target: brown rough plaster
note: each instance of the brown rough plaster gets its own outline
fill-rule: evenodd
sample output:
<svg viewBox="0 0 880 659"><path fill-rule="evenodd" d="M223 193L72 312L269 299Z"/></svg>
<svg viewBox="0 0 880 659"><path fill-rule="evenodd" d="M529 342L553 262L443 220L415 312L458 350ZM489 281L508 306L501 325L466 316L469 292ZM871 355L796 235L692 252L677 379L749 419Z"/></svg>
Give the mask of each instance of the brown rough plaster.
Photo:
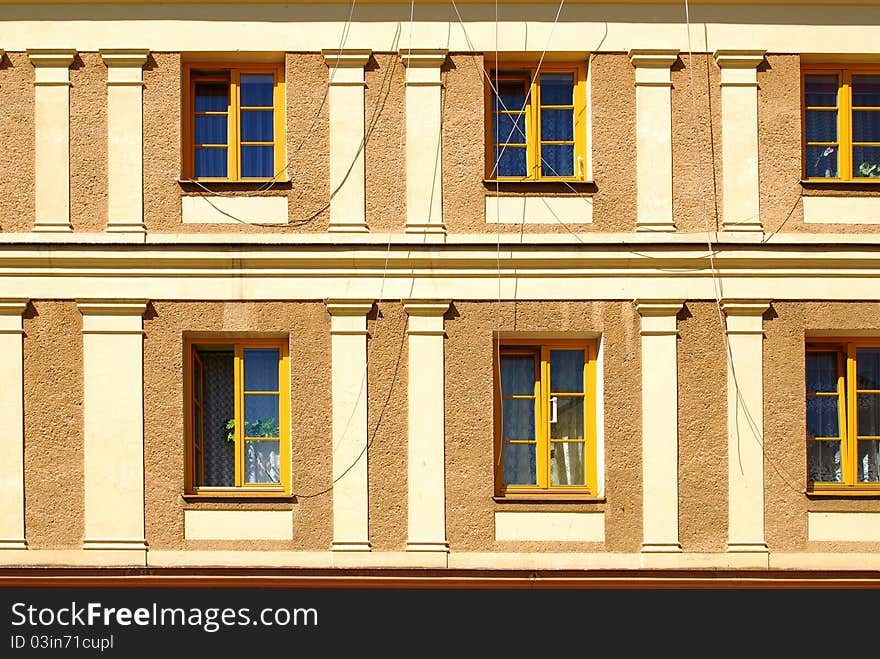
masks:
<svg viewBox="0 0 880 659"><path fill-rule="evenodd" d="M107 185L108 167L108 142L106 68L99 53L78 53L70 70L71 85L70 94L70 201L71 223L75 231L101 232L106 229L108 208L108 189Z"/></svg>
<svg viewBox="0 0 880 659"><path fill-rule="evenodd" d="M456 302L446 321L446 415L447 537L452 551L637 551L641 544L641 431L639 318L631 302L567 302L549 301L513 303L479 302ZM604 337L605 503L498 503L494 502L493 331L601 331ZM494 513L498 511L601 511L605 511L606 543L496 542L494 538Z"/></svg>
<svg viewBox="0 0 880 659"><path fill-rule="evenodd" d="M705 232L708 226L710 231L717 231L722 206L721 151L721 114L720 71L710 54L697 53L692 58L685 54L672 67L671 73L673 188L673 216L678 232Z"/></svg>
<svg viewBox="0 0 880 659"><path fill-rule="evenodd" d="M144 108L143 119L144 143L144 221L148 232L181 232L180 189L177 180L181 173L181 66L179 53L153 53L149 55L143 73L144 82L143 97Z"/></svg>
<svg viewBox="0 0 880 659"><path fill-rule="evenodd" d="M321 54L287 53L285 57L287 109L287 149L288 171L292 188L289 194L289 226L285 230L297 232L325 232L329 225L329 104L325 98L330 72Z"/></svg>
<svg viewBox="0 0 880 659"><path fill-rule="evenodd" d="M635 71L626 54L609 53L594 55L590 60L592 83L593 157L593 171L597 189L593 199L593 223L589 229L600 232L629 232L635 230L637 193L636 178Z"/></svg>
<svg viewBox="0 0 880 659"><path fill-rule="evenodd" d="M81 548L84 531L83 374L82 347L82 318L74 302L41 300L32 303L24 314L24 438L25 516L26 538L30 549L50 549Z"/></svg>
<svg viewBox="0 0 880 659"><path fill-rule="evenodd" d="M688 302L679 320L678 360L679 404L679 538L684 551L702 552L725 551L727 540L728 500L727 423L727 387L725 342L715 303Z"/></svg>
<svg viewBox="0 0 880 659"><path fill-rule="evenodd" d="M365 188L366 218L369 229L374 232L403 231L406 219L406 176L405 93L405 68L397 54L381 54L375 53L365 69L366 88L365 93L365 169L366 173Z"/></svg>
<svg viewBox="0 0 880 659"><path fill-rule="evenodd" d="M259 549L323 551L329 549L332 537L332 499L330 493L318 494L330 488L332 477L331 459L330 358L329 316L324 304L312 302L155 302L145 315L144 327L145 427L145 509L147 542L152 549L176 550L191 549ZM298 495L293 503L272 503L241 499L230 501L184 501L184 432L182 374L184 332L239 332L253 335L269 332L289 333L291 376L292 481L294 494ZM294 510L294 541L185 541L183 525L185 509L255 510Z"/></svg>
<svg viewBox="0 0 880 659"><path fill-rule="evenodd" d="M880 306L875 302L774 302L770 319L765 320L764 369L765 498L766 539L771 551L845 552L848 551L880 551L880 543L808 542L807 513L812 511L861 512L880 512L880 500L871 498L811 498L804 494L806 475L804 352L805 333L812 330L831 330L843 338L857 330L880 331Z"/></svg>
<svg viewBox="0 0 880 659"><path fill-rule="evenodd" d="M375 551L401 551L405 549L407 538L408 491L407 468L408 400L407 385L408 342L406 331L408 318L399 301L379 304L379 315L369 321L368 361L368 432L369 514L370 540Z"/></svg>
<svg viewBox="0 0 880 659"><path fill-rule="evenodd" d="M35 174L34 79L34 68L24 52L8 52L0 58L0 230L8 232L26 232L32 230L35 217L34 182Z"/></svg>

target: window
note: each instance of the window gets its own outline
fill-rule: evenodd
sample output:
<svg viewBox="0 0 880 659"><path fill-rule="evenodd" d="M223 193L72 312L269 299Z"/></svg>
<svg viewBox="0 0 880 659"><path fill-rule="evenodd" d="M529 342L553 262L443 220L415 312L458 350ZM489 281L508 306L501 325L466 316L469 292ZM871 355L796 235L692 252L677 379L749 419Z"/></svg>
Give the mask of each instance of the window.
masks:
<svg viewBox="0 0 880 659"><path fill-rule="evenodd" d="M804 178L808 180L850 180L880 178L880 70L830 68L811 68L803 76L804 104Z"/></svg>
<svg viewBox="0 0 880 659"><path fill-rule="evenodd" d="M812 490L852 491L880 489L880 341L843 341L839 340L808 343L806 347L806 414L808 481Z"/></svg>
<svg viewBox="0 0 880 659"><path fill-rule="evenodd" d="M498 349L500 386L496 388L496 494L500 496L536 495L597 495L597 449L595 419L595 343L579 341L560 341L538 345L533 341L506 341Z"/></svg>
<svg viewBox="0 0 880 659"><path fill-rule="evenodd" d="M258 492L280 494L289 493L290 436L289 423L289 375L287 346L285 340L241 340L190 339L186 341L187 458L186 489L189 494L235 494Z"/></svg>
<svg viewBox="0 0 880 659"><path fill-rule="evenodd" d="M222 68L209 65L191 65L186 68L184 176L195 180L212 181L266 180L280 176L285 171L283 74L281 67Z"/></svg>
<svg viewBox="0 0 880 659"><path fill-rule="evenodd" d="M511 65L490 69L486 92L486 145L487 179L516 181L563 180L583 181L588 179L587 146L586 76L584 63L562 66L544 62L540 67Z"/></svg>

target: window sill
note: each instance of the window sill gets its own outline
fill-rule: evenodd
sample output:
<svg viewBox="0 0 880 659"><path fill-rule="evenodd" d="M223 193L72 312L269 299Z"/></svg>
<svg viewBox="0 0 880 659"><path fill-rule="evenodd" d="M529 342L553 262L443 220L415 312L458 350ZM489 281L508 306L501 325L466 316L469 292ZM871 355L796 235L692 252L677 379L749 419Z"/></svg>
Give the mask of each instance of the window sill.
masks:
<svg viewBox="0 0 880 659"><path fill-rule="evenodd" d="M850 489L805 490L804 494L809 497L814 498L839 498L862 497L867 497L880 498L880 488L870 489L857 489L854 488Z"/></svg>
<svg viewBox="0 0 880 659"><path fill-rule="evenodd" d="M562 192L571 194L576 193L591 193L596 191L596 184L594 180L571 179L514 180L510 179L483 179L484 188L489 191L515 192L519 191L538 192Z"/></svg>
<svg viewBox="0 0 880 659"><path fill-rule="evenodd" d="M290 190L293 186L290 178L277 179L258 179L238 180L216 179L197 180L181 178L175 179L182 190L195 192L207 188L213 191L253 191Z"/></svg>
<svg viewBox="0 0 880 659"><path fill-rule="evenodd" d="M195 493L185 493L181 495L185 502L201 502L210 501L237 502L258 501L263 503L268 502L295 503L298 500L294 494L288 494L281 490L258 490L254 491L232 490L219 490L214 491Z"/></svg>
<svg viewBox="0 0 880 659"><path fill-rule="evenodd" d="M519 495L493 496L493 501L504 504L509 503L586 503L605 503L607 498L586 494L523 494Z"/></svg>
<svg viewBox="0 0 880 659"><path fill-rule="evenodd" d="M805 187L819 186L820 187L828 186L833 187L844 186L853 186L857 188L863 186L870 188L874 188L880 185L880 177L876 178L846 180L844 179L801 179L800 184Z"/></svg>

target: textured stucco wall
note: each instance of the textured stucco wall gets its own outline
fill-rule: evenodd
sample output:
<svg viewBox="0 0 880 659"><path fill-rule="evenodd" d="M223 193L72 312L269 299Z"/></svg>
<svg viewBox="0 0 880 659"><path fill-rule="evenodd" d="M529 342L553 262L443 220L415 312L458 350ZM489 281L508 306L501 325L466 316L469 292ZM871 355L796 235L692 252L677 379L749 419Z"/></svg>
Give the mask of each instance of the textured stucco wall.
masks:
<svg viewBox="0 0 880 659"><path fill-rule="evenodd" d="M34 95L34 68L24 52L8 52L0 58L0 231L30 231L33 226L35 215L34 185L35 171L34 154L35 150Z"/></svg>
<svg viewBox="0 0 880 659"><path fill-rule="evenodd" d="M447 538L453 551L637 551L641 543L641 459L640 346L638 316L631 302L540 302L516 303L470 302L455 304L446 321L446 451ZM605 491L606 503L498 503L494 502L493 331L601 331L604 337ZM605 511L606 543L552 542L495 542L493 514L497 511Z"/></svg>
<svg viewBox="0 0 880 659"><path fill-rule="evenodd" d="M708 302L689 302L679 317L678 363L679 401L679 538L684 551L704 552L725 550L727 541L728 499L727 418L727 393L726 356L723 330L716 305Z"/></svg>
<svg viewBox="0 0 880 659"><path fill-rule="evenodd" d="M699 53L691 57L683 53L671 69L673 185L673 213L677 231L687 232L717 231L722 206L721 113L720 71L709 54Z"/></svg>
<svg viewBox="0 0 880 659"><path fill-rule="evenodd" d="M84 52L76 55L70 71L71 86L70 93L70 189L71 223L75 231L103 231L107 224L108 200L107 168L108 163L107 102L107 69L98 53Z"/></svg>
<svg viewBox="0 0 880 659"><path fill-rule="evenodd" d="M407 390L408 337L406 331L408 318L400 303L396 301L378 304L378 315L374 311L367 325L370 333L368 343L368 450L370 537L374 551L399 551L404 550L407 538L408 485L407 472L408 395Z"/></svg>
<svg viewBox="0 0 880 659"><path fill-rule="evenodd" d="M321 551L329 549L332 532L332 500L329 494L310 496L331 487L330 370L329 316L323 304L311 302L209 302L203 303L157 302L148 309L144 322L146 521L147 541L152 549L292 549ZM184 501L184 432L182 376L183 336L184 332L213 332L288 333L291 365L292 469L293 493L300 496L293 504L241 499L231 501ZM294 541L245 542L241 541L184 541L183 509L260 510L294 510Z"/></svg>
<svg viewBox="0 0 880 659"><path fill-rule="evenodd" d="M84 529L83 402L82 317L74 302L41 300L32 303L24 314L24 398L26 539L31 549L81 548Z"/></svg>
<svg viewBox="0 0 880 659"><path fill-rule="evenodd" d="M179 53L150 53L143 72L144 85L143 94L144 113L143 118L144 143L143 147L144 167L144 222L149 232L181 232L180 189L176 179L181 175L181 66Z"/></svg>
<svg viewBox="0 0 880 659"><path fill-rule="evenodd" d="M405 224L406 210L406 192L405 69L398 55L386 53L375 53L365 68L365 169L366 173L365 186L366 217L369 230L375 232L402 231Z"/></svg>
<svg viewBox="0 0 880 659"><path fill-rule="evenodd" d="M805 334L813 330L833 331L835 335L845 337L858 330L880 331L880 304L866 302L774 302L765 322L764 367L765 497L766 535L768 545L772 551L879 551L880 543L859 543L807 542L807 512L880 512L880 501L875 498L822 498L805 496L806 474L804 351Z"/></svg>

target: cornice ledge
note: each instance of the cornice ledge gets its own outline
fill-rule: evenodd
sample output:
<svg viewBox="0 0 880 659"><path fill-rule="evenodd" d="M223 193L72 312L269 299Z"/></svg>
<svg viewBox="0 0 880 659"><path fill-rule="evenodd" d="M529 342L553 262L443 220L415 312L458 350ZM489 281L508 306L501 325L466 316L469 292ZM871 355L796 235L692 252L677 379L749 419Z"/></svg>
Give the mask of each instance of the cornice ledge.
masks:
<svg viewBox="0 0 880 659"><path fill-rule="evenodd" d="M678 299L635 299L634 303L639 314L644 317L674 316L683 308L684 300Z"/></svg>
<svg viewBox="0 0 880 659"><path fill-rule="evenodd" d="M402 300L402 304L406 313L410 316L430 316L434 317L444 315L448 310L452 300Z"/></svg>
<svg viewBox="0 0 880 659"><path fill-rule="evenodd" d="M364 68L368 62L372 54L372 49L332 49L328 48L321 51L327 66L333 68Z"/></svg>
<svg viewBox="0 0 880 659"><path fill-rule="evenodd" d="M329 313L334 316L362 316L368 314L372 309L374 304L374 300L362 299L354 299L350 300L344 299L325 299L324 302Z"/></svg>
<svg viewBox="0 0 880 659"><path fill-rule="evenodd" d="M150 50L146 48L99 48L99 52L105 65L109 68L112 67L123 67L142 68L146 63Z"/></svg>
<svg viewBox="0 0 880 659"><path fill-rule="evenodd" d="M399 53L405 67L421 68L440 67L445 63L448 53L448 49L420 49L400 48Z"/></svg>
<svg viewBox="0 0 880 659"><path fill-rule="evenodd" d="M725 49L723 50L716 50L713 54L714 59L719 68L733 68L744 69L757 68L764 60L766 50L739 50Z"/></svg>
<svg viewBox="0 0 880 659"><path fill-rule="evenodd" d="M771 300L724 299L721 302L722 311L729 316L760 316L769 309Z"/></svg>

